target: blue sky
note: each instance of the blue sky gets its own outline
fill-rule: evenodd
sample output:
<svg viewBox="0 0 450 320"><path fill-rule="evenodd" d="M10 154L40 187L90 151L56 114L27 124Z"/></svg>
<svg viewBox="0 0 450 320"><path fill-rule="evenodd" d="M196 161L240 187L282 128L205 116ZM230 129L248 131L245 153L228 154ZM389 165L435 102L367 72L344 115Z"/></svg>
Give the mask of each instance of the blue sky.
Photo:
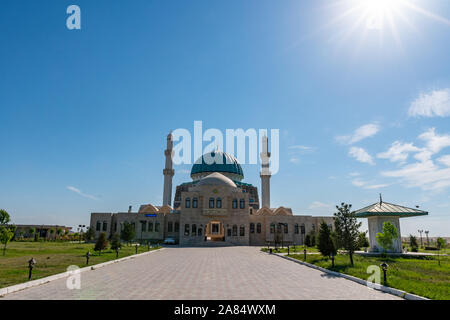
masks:
<svg viewBox="0 0 450 320"><path fill-rule="evenodd" d="M161 203L162 195L165 137L170 130L181 128L193 130L193 121L202 120L204 129L280 128L280 170L272 179L272 206L289 206L298 214L331 215L335 204L342 202L352 203L355 209L376 202L381 191L384 201L421 208L430 212L428 217L402 219L402 234L417 233L417 228L429 230L431 235L450 235L450 3L445 0L380 1L385 6L374 8L371 0L315 1L147 1L42 1L4 0L0 5L0 148L0 206L9 211L15 223L89 224L90 212L116 212L145 203ZM80 5L82 21L81 30L67 30L65 9L72 4ZM259 166L245 165L245 181L259 186ZM174 185L190 180L186 165L175 168Z"/></svg>

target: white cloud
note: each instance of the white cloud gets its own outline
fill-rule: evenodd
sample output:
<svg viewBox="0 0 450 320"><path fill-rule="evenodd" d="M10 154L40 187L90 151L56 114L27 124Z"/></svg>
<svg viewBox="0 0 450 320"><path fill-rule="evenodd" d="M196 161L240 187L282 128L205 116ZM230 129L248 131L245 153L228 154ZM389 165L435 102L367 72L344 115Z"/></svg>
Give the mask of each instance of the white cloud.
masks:
<svg viewBox="0 0 450 320"><path fill-rule="evenodd" d="M313 201L315 202L311 203L309 207L307 208L312 209L329 208L333 207L329 204L323 203L319 201Z"/></svg>
<svg viewBox="0 0 450 320"><path fill-rule="evenodd" d="M360 179L355 179L351 181L353 182L352 183L354 186L361 187L367 184L366 183L366 182Z"/></svg>
<svg viewBox="0 0 450 320"><path fill-rule="evenodd" d="M411 116L417 116L432 117L436 116L443 117L450 115L450 88L439 90L435 90L429 93L424 94L420 94L418 98L411 103L408 113Z"/></svg>
<svg viewBox="0 0 450 320"><path fill-rule="evenodd" d="M421 151L421 149L417 147L416 147L411 143L403 143L399 141L395 141L389 149L388 151L380 153L377 154L377 157L383 159L388 159L392 162L398 162L398 161L402 162L406 161L408 157L410 152L417 152Z"/></svg>
<svg viewBox="0 0 450 320"><path fill-rule="evenodd" d="M373 160L371 155L364 150L363 148L355 147L351 147L349 151L349 155L356 159L358 161L363 163L367 163L371 165L373 165L375 164Z"/></svg>
<svg viewBox="0 0 450 320"><path fill-rule="evenodd" d="M446 155L444 156L443 156L437 159L438 162L446 166L450 167L450 155Z"/></svg>
<svg viewBox="0 0 450 320"><path fill-rule="evenodd" d="M419 136L419 139L424 140L426 143L426 147L429 151L433 153L437 153L443 149L444 148L450 146L450 135L439 135L435 133L435 128L431 128Z"/></svg>
<svg viewBox="0 0 450 320"><path fill-rule="evenodd" d="M383 188L389 186L389 184L377 184L373 185L369 185L365 186L365 189L378 189Z"/></svg>
<svg viewBox="0 0 450 320"><path fill-rule="evenodd" d="M367 124L362 126L355 130L355 132L351 135L340 136L336 137L337 141L338 141L345 144L353 144L362 140L366 138L371 137L378 133L380 129L379 125L378 125L374 123L370 123L372 124Z"/></svg>
<svg viewBox="0 0 450 320"><path fill-rule="evenodd" d="M67 186L67 189L71 191L80 195L80 196L94 200L98 200L98 198L94 196L87 194L84 193L79 189L75 187L71 186Z"/></svg>
<svg viewBox="0 0 450 320"><path fill-rule="evenodd" d="M360 173L358 172L351 172L349 175L353 177L358 176L360 176Z"/></svg>
<svg viewBox="0 0 450 320"><path fill-rule="evenodd" d="M290 148L288 149L294 149L306 151L310 151L315 149L315 148L307 146L299 145L293 145L288 147Z"/></svg>
<svg viewBox="0 0 450 320"><path fill-rule="evenodd" d="M293 157L289 159L290 162L295 164L299 164L300 163L300 159L296 157Z"/></svg>
<svg viewBox="0 0 450 320"><path fill-rule="evenodd" d="M365 189L378 189L383 188L389 186L389 184L370 184L370 183L363 180L357 178L357 179L352 180L352 184L357 187L362 187Z"/></svg>

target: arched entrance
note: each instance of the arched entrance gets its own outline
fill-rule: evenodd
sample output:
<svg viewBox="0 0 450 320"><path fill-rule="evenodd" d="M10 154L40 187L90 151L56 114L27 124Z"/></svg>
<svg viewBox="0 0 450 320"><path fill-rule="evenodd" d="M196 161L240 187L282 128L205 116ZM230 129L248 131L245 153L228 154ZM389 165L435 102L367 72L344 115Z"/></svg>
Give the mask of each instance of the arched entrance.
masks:
<svg viewBox="0 0 450 320"><path fill-rule="evenodd" d="M223 223L219 221L209 221L205 228L205 237L207 241L225 241L225 232Z"/></svg>

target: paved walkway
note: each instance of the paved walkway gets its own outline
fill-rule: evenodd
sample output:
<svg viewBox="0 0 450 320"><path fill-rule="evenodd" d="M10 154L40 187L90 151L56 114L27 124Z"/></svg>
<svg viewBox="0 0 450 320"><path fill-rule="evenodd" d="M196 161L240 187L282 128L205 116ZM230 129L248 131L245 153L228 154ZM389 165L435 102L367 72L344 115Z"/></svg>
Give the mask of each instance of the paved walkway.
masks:
<svg viewBox="0 0 450 320"><path fill-rule="evenodd" d="M66 279L60 279L42 285L6 295L3 299L225 299L275 299L398 299L398 297L377 291L348 280L331 276L320 271L271 255L261 252L256 247L223 247L221 248L169 248L132 259L81 273L81 290L69 290L66 286Z"/></svg>

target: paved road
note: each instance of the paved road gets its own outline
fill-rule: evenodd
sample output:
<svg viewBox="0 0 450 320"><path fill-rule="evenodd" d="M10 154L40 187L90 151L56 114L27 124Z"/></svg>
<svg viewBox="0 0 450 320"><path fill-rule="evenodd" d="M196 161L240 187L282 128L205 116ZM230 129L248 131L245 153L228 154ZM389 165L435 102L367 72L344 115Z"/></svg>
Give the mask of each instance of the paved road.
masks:
<svg viewBox="0 0 450 320"><path fill-rule="evenodd" d="M397 297L374 290L348 280L330 276L321 272L278 257L260 252L258 247L218 247L214 248L168 248L129 260L81 273L81 290L69 290L66 286L66 279L61 279L7 295L2 299L225 299L346 299L398 299Z"/></svg>

